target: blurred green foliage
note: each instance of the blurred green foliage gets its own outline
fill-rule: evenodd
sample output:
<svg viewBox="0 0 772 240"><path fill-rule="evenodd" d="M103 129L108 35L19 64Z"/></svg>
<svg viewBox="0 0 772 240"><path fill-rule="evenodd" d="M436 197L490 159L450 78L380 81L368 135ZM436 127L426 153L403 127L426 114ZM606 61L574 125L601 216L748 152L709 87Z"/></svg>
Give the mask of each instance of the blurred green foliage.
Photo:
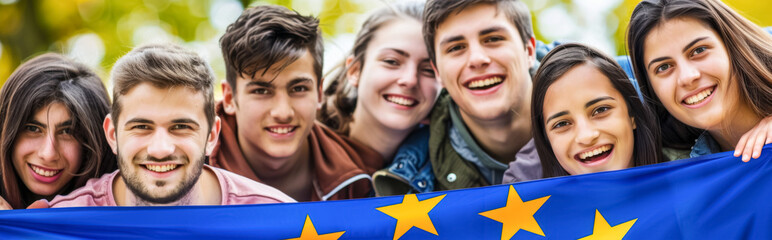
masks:
<svg viewBox="0 0 772 240"><path fill-rule="evenodd" d="M227 25L237 17L241 9L259 4L276 4L286 6L306 15L310 14L319 16L325 39L334 39L338 36L355 34L367 12L384 5L388 0L269 0L260 1L240 0L149 0L139 1L117 0L0 0L0 84L4 82L19 64L29 58L49 51L64 53L84 61L96 69L104 79L115 60L135 46L149 39L159 39L177 42L193 48L209 59L219 79L225 78L217 41ZM613 7L601 20L605 25L607 36L611 53L624 54L624 33L632 10L638 1L628 0L618 0ZM582 27L582 15L587 15L576 2L593 4L596 0L523 0L532 8L537 39L548 41L564 39L551 39L538 25L545 20L539 17L553 5L563 6L570 19L575 19ZM772 1L725 1L731 6L753 21L762 26L772 26L772 14L768 14L772 6ZM339 51L349 46L328 49L332 51ZM325 63L330 66L336 63Z"/></svg>

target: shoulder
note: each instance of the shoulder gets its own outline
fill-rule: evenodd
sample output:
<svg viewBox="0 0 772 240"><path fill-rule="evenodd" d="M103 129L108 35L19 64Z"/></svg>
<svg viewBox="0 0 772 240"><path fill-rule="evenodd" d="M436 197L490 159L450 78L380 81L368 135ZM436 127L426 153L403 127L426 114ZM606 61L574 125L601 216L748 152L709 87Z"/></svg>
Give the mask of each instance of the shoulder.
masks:
<svg viewBox="0 0 772 240"><path fill-rule="evenodd" d="M320 149L319 154L325 156L316 156L328 159L330 164L347 164L346 162L352 162L357 168L361 169L369 174L373 173L384 166L384 159L379 153L370 147L335 132L319 122L315 122L313 129L314 135L311 139L317 143L312 143Z"/></svg>
<svg viewBox="0 0 772 240"><path fill-rule="evenodd" d="M118 170L104 175L97 179L90 179L84 186L73 191L69 194L63 196L61 195L55 197L48 205L53 208L60 207L71 207L94 206L115 206L115 202L112 196L112 185L113 179L118 175Z"/></svg>
<svg viewBox="0 0 772 240"><path fill-rule="evenodd" d="M431 121L431 125L435 125L435 121L440 120L444 120L450 117L447 115L449 114L448 109L449 111L449 105L452 99L446 89L442 89L432 110L430 114Z"/></svg>
<svg viewBox="0 0 772 240"><path fill-rule="evenodd" d="M434 106L430 115L430 122L429 126L430 136L429 140L431 148L436 148L442 141L446 140L447 131L450 126L450 111L449 113L451 98L447 91L443 89L440 94Z"/></svg>
<svg viewBox="0 0 772 240"><path fill-rule="evenodd" d="M220 168L207 166L214 172L218 179L221 188L223 200L222 201L223 205L253 204L266 203L296 202L296 201L284 193L274 188Z"/></svg>

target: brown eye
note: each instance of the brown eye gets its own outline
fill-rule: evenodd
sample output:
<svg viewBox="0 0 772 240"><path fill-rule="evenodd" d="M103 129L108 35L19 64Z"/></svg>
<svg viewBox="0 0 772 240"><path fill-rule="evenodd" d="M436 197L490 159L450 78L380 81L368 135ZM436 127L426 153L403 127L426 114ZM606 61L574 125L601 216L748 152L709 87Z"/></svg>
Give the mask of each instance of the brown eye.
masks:
<svg viewBox="0 0 772 240"><path fill-rule="evenodd" d="M175 124L177 125L173 125L171 129L174 130L178 130L191 129L193 128L189 126L184 124Z"/></svg>
<svg viewBox="0 0 772 240"><path fill-rule="evenodd" d="M599 107L594 109L592 113L592 116L597 116L595 115L601 114L610 110L611 108L612 107L605 106L601 106Z"/></svg>
<svg viewBox="0 0 772 240"><path fill-rule="evenodd" d="M60 133L62 134L71 135L72 133L72 129L70 128L65 128L61 130Z"/></svg>
<svg viewBox="0 0 772 240"><path fill-rule="evenodd" d="M302 92L309 91L309 88L305 86L296 86L291 88L292 92Z"/></svg>
<svg viewBox="0 0 772 240"><path fill-rule="evenodd" d="M431 68L425 68L421 69L421 74L424 76L434 78L435 76L434 70Z"/></svg>
<svg viewBox="0 0 772 240"><path fill-rule="evenodd" d="M26 131L34 133L38 133L42 132L41 128L37 126L33 125L28 125L24 126L24 128Z"/></svg>
<svg viewBox="0 0 772 240"><path fill-rule="evenodd" d="M151 128L147 125L135 125L130 127L130 130L135 130L133 129L140 130L147 130Z"/></svg>
<svg viewBox="0 0 772 240"><path fill-rule="evenodd" d="M698 47L693 50L691 55L693 56L698 55L702 53L708 49L705 47Z"/></svg>
<svg viewBox="0 0 772 240"><path fill-rule="evenodd" d="M655 73L659 73L667 70L672 66L669 64L661 64L663 65L659 65L655 70Z"/></svg>
<svg viewBox="0 0 772 240"><path fill-rule="evenodd" d="M569 125L570 123L567 121L560 121L552 125L552 129L556 129L564 127Z"/></svg>
<svg viewBox="0 0 772 240"><path fill-rule="evenodd" d="M257 94L262 95L269 94L270 92L270 90L265 88L258 88L254 90L251 92Z"/></svg>
<svg viewBox="0 0 772 240"><path fill-rule="evenodd" d="M496 42L504 40L504 38L497 36L494 36L487 38L483 41L487 43L492 42Z"/></svg>
<svg viewBox="0 0 772 240"><path fill-rule="evenodd" d="M463 50L465 47L463 45L459 44L458 45L454 45L447 49L446 52L447 53L451 53L457 51Z"/></svg>
<svg viewBox="0 0 772 240"><path fill-rule="evenodd" d="M400 64L397 60L391 59L385 59L381 61L389 65L394 66L399 66Z"/></svg>

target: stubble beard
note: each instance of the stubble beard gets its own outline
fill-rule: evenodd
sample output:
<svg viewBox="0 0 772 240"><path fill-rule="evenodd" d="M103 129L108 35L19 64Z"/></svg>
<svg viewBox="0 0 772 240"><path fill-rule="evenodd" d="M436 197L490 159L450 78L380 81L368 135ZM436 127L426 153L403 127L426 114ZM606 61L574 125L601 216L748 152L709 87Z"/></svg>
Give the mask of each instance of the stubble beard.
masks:
<svg viewBox="0 0 772 240"><path fill-rule="evenodd" d="M135 159L129 162L124 161L122 156L118 150L119 169L124 183L136 198L135 202L137 206L148 206L173 203L178 202L174 205L189 205L192 201L191 189L196 185L201 174L206 155L202 153L198 161L191 162L185 155L181 157L188 163L188 167L193 169L189 174L185 174L186 178L181 181L177 185L172 191L160 194L152 194L143 183L140 175L135 172L131 173L127 171L133 166L133 162L139 161L141 159ZM167 181L156 181L152 183L160 187L167 184L175 184ZM168 161L171 158L155 159L149 156L146 160L158 162ZM127 166L128 163L132 165Z"/></svg>

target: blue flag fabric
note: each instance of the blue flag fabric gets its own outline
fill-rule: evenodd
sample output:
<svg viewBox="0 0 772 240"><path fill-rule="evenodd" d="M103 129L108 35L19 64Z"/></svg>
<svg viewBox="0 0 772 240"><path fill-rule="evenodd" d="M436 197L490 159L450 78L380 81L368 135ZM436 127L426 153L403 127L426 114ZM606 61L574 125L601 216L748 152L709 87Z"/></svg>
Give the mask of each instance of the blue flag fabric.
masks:
<svg viewBox="0 0 772 240"><path fill-rule="evenodd" d="M744 163L727 152L703 157L617 171L540 180L515 184L413 195L327 202L228 206L152 207L106 207L16 210L0 212L0 239L21 238L49 239L86 238L104 239L127 238L150 238L154 239L185 238L316 239L625 239L772 239L772 164L772 145L766 145L761 158Z"/></svg>

